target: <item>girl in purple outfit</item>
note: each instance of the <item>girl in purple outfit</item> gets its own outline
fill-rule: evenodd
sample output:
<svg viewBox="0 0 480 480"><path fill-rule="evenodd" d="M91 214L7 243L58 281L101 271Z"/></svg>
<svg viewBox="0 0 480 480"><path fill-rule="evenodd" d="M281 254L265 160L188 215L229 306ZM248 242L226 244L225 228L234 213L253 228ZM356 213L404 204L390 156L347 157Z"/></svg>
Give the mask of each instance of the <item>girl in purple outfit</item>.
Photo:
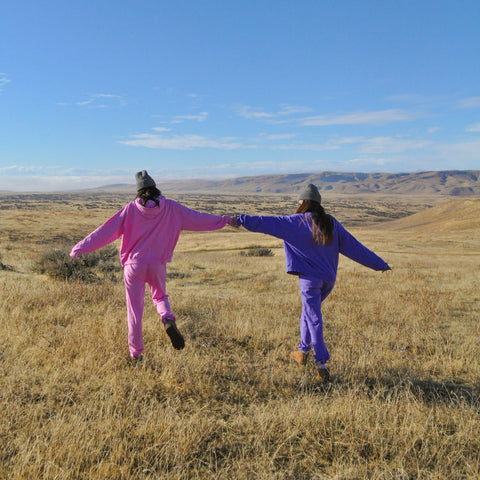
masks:
<svg viewBox="0 0 480 480"><path fill-rule="evenodd" d="M176 244L182 230L200 231L221 229L233 219L228 216L217 216L192 210L170 199L166 199L156 187L155 182L144 169L136 174L137 198L124 207L106 222L73 247L70 256L75 259L79 254L89 253L122 237L120 256L121 263L124 268L124 278L126 293L128 328L128 341L130 356L135 360L141 360L143 349L142 321L144 306L145 284L149 285L153 301L174 348L179 349L184 348L184 339L176 325L176 318L171 309L166 292L166 263L171 261Z"/></svg>
<svg viewBox="0 0 480 480"><path fill-rule="evenodd" d="M284 240L284 247L287 273L297 275L299 279L302 307L300 322L300 343L296 351L291 352L291 358L300 365L305 365L313 345L315 363L318 369L317 379L327 381L331 378L326 364L330 356L324 341L321 304L333 289L336 278L339 257L340 253L365 266L378 271L391 270L387 263L357 240L333 217L327 214L321 204L321 196L316 186L310 183L298 197L299 204L295 214L287 216L259 216L239 215L233 219L232 224L240 225L251 231L268 234Z"/></svg>

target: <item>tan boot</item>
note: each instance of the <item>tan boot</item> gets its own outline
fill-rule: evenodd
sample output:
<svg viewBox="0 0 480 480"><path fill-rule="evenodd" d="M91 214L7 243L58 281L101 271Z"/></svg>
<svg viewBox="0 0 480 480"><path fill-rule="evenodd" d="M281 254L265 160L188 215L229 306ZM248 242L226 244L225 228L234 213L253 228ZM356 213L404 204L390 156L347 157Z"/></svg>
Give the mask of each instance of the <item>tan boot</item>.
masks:
<svg viewBox="0 0 480 480"><path fill-rule="evenodd" d="M327 382L328 382L331 380L330 373L327 367L318 367L317 374L317 380L319 380L326 383Z"/></svg>
<svg viewBox="0 0 480 480"><path fill-rule="evenodd" d="M308 357L308 353L305 353L300 350L295 350L297 351L291 351L290 356L298 365L302 366L306 365Z"/></svg>

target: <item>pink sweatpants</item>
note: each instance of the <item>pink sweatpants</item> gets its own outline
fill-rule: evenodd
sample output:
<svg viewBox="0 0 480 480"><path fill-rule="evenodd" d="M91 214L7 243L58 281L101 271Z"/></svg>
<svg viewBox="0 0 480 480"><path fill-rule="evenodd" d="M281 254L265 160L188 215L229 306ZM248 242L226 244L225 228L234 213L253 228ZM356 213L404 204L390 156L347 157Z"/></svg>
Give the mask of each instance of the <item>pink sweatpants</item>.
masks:
<svg viewBox="0 0 480 480"><path fill-rule="evenodd" d="M153 263L155 264L128 264L124 266L124 278L126 293L127 312L128 324L128 342L130 355L136 357L140 355L144 349L143 341L142 320L144 308L145 288L145 284L148 283L151 293L153 302L163 321L167 318L175 320L175 316L171 310L166 291L166 264Z"/></svg>

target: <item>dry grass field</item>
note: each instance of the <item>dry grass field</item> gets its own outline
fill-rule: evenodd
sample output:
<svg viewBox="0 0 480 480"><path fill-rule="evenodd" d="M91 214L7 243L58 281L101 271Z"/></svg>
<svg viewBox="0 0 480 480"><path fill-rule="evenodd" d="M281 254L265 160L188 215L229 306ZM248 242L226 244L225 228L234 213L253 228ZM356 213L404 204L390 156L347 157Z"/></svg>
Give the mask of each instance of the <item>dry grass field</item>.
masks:
<svg viewBox="0 0 480 480"><path fill-rule="evenodd" d="M54 249L65 252L131 198L120 194L12 195L0 196L0 479L16 480L144 480L237 480L439 480L480 478L480 223L480 199L337 196L325 205L357 238L389 262L394 271L381 274L341 258L336 288L323 305L326 341L331 353L332 382L324 386L316 381L313 360L303 370L289 361L289 353L298 344L300 305L297 278L285 274L283 247L277 239L227 227L219 232L183 233L169 268L168 293L188 346L180 352L172 348L148 297L144 317L145 361L132 367L127 360L126 315L121 271L97 275L97 281L55 279L35 268L43 254ZM295 200L288 196L237 196L179 195L175 198L190 207L213 213L288 214ZM254 246L270 249L273 256L241 255Z"/></svg>

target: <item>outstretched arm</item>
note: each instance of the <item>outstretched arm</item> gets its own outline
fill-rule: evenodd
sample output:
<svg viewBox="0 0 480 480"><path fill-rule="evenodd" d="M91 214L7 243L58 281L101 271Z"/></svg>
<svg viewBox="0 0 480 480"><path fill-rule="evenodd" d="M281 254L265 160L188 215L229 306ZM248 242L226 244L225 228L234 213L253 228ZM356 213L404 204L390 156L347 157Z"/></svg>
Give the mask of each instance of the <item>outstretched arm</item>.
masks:
<svg viewBox="0 0 480 480"><path fill-rule="evenodd" d="M291 216L254 216L242 214L237 216L237 224L242 226L250 231L267 234L284 240L288 239L293 230Z"/></svg>
<svg viewBox="0 0 480 480"><path fill-rule="evenodd" d="M123 215L124 208L107 221L74 246L70 254L71 257L75 259L80 254L90 253L91 252L105 246L119 238L123 233Z"/></svg>
<svg viewBox="0 0 480 480"><path fill-rule="evenodd" d="M221 229L227 224L231 224L232 217L224 215L225 216L219 216L190 209L178 203L177 202L177 207L182 219L181 224L182 230L199 231L205 231Z"/></svg>
<svg viewBox="0 0 480 480"><path fill-rule="evenodd" d="M391 269L389 265L381 258L362 244L339 223L337 225L339 236L339 250L341 254L369 268L379 271L386 271Z"/></svg>

